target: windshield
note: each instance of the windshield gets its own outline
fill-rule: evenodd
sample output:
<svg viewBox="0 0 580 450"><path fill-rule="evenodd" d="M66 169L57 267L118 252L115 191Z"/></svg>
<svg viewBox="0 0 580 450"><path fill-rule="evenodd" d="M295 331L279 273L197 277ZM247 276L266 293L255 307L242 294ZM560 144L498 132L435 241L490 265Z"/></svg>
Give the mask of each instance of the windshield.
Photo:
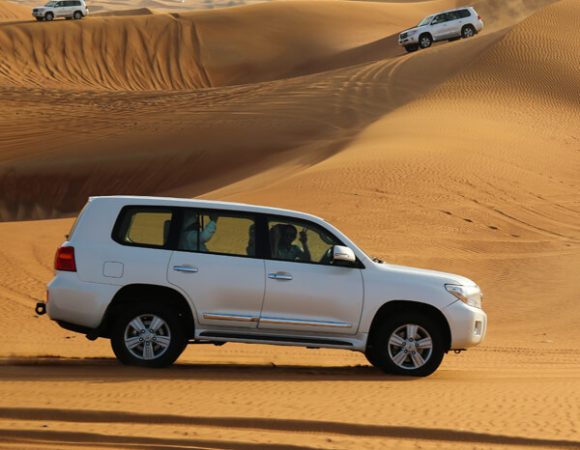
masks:
<svg viewBox="0 0 580 450"><path fill-rule="evenodd" d="M417 25L418 27L423 26L429 24L434 16L432 15L425 18Z"/></svg>
<svg viewBox="0 0 580 450"><path fill-rule="evenodd" d="M55 1L51 1L44 5L44 6L48 7L52 7L56 6L57 2Z"/></svg>

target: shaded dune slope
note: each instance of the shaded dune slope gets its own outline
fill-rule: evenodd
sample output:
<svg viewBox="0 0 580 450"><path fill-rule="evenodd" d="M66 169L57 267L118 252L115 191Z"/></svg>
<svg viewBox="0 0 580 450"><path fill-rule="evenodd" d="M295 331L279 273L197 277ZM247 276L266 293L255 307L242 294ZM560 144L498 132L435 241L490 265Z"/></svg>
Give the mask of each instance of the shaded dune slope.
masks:
<svg viewBox="0 0 580 450"><path fill-rule="evenodd" d="M343 149L364 128L387 113L419 97L471 63L483 51L499 40L508 29L491 30L476 39L438 46L429 51L405 56L392 40L376 46L405 21L454 2L382 5L353 2L284 2L205 13L93 19L80 23L23 24L0 28L0 43L27 57L0 61L0 89L2 93L0 159L0 188L5 194L0 205L2 219L52 217L76 212L89 195L121 193L198 195L273 167L289 171L312 165ZM272 18L272 10L281 22L260 29L261 39L240 33ZM245 85L183 91L152 90L241 83ZM117 40L137 46L123 51L107 46ZM46 46L66 49L53 59ZM167 56L169 50L184 57L158 59L157 53ZM249 83L263 79L291 76L269 82ZM54 84L67 91L45 89ZM98 49L92 53L81 51L84 47ZM79 50L79 58L69 56ZM316 72L332 66L332 71ZM98 85L100 92L89 90Z"/></svg>

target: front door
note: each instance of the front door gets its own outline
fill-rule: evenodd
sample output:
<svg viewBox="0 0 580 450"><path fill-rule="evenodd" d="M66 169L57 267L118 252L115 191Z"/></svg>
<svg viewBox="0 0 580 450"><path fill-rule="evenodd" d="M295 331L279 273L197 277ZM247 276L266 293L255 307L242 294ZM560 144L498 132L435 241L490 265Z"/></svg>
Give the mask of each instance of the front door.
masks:
<svg viewBox="0 0 580 450"><path fill-rule="evenodd" d="M60 1L55 5L54 10L55 17L62 17L66 15L66 12L68 8L65 6L67 2L65 1Z"/></svg>
<svg viewBox="0 0 580 450"><path fill-rule="evenodd" d="M213 211L198 211L191 209L184 209L177 247L177 251L173 252L168 268L168 281L184 290L195 305L199 325L253 328L257 326L264 295L265 283L264 259L255 259L255 219L250 215Z"/></svg>
<svg viewBox="0 0 580 450"><path fill-rule="evenodd" d="M314 332L352 334L357 332L362 311L363 295L363 281L360 267L333 265L331 258L333 245L338 245L342 243L320 226L306 221L280 218L268 218L268 230L270 259L266 260L266 286L264 302L258 329L294 332Z"/></svg>
<svg viewBox="0 0 580 450"><path fill-rule="evenodd" d="M444 13L436 16L433 20L431 24L431 32L434 40L438 41L446 38L449 34L449 29L448 14Z"/></svg>

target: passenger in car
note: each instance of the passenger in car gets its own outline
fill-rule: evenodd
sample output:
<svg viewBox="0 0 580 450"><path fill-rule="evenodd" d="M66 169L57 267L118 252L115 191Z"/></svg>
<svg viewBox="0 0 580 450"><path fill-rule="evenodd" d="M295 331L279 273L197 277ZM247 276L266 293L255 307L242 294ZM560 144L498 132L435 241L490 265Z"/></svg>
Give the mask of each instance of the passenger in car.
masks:
<svg viewBox="0 0 580 450"><path fill-rule="evenodd" d="M255 224L251 224L248 229L249 235L248 240L248 244L246 248L246 254L249 256L255 256Z"/></svg>
<svg viewBox="0 0 580 450"><path fill-rule="evenodd" d="M210 215L210 220L200 233L199 230L201 228L198 215L194 215L193 220L189 225L184 228L180 245L180 250L188 250L204 252L209 252L205 244L212 238L216 231L218 217L215 215Z"/></svg>
<svg viewBox="0 0 580 450"><path fill-rule="evenodd" d="M286 224L277 224L270 229L270 240L272 247L273 258L291 261L302 261L311 262L311 256L307 240L307 234L305 230L300 231L300 242L302 245L302 249L297 245L293 244L298 234L296 227L294 225Z"/></svg>

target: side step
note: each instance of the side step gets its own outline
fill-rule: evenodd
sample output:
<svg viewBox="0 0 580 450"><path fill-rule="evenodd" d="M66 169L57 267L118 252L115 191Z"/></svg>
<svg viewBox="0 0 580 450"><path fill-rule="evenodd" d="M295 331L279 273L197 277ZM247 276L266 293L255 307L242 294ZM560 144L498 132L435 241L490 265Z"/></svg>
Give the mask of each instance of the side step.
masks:
<svg viewBox="0 0 580 450"><path fill-rule="evenodd" d="M234 333L212 332L202 332L199 337L227 338L250 340L274 342L272 343L281 342L290 342L295 343L329 345L348 347L352 347L352 343L346 341L312 338L301 338L282 336L248 334Z"/></svg>

